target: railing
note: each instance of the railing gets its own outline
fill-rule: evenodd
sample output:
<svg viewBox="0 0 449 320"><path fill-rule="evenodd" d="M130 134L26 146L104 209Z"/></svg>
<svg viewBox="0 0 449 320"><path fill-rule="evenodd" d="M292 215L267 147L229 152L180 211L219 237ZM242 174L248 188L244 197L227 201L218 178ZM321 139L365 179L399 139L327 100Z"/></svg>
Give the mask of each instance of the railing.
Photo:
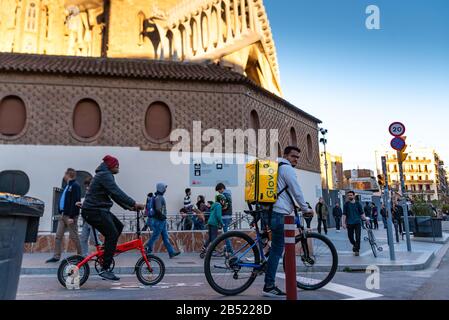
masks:
<svg viewBox="0 0 449 320"><path fill-rule="evenodd" d="M188 214L184 215L184 217L179 214L167 214L167 227L168 231L196 231L207 230L207 225L203 222L204 223L199 222L195 214ZM136 232L136 214L133 212L123 212L115 214L120 221L124 224L123 232ZM250 228L249 225L248 215L241 212L235 212L232 216L232 221L230 225L230 230L246 230ZM141 228L145 225L146 217L143 222L141 219ZM186 220L190 220L192 223L186 223Z"/></svg>

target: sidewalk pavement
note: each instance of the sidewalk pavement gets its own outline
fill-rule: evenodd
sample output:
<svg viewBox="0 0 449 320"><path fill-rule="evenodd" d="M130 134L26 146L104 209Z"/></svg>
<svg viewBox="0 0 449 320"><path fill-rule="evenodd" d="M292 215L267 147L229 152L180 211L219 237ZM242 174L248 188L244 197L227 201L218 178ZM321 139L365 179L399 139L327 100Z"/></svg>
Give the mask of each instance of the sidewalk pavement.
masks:
<svg viewBox="0 0 449 320"><path fill-rule="evenodd" d="M411 271L422 270L428 268L432 262L433 258L442 250L447 250L446 244L449 240L449 233L444 233L442 238L433 243L433 239L412 239L412 252L407 252L407 248L405 238L395 245L396 260L391 262L390 258L386 232L380 223L380 229L374 232L377 239L378 245L383 247L383 251L378 253L378 258L374 257L368 242L363 239L367 232L362 229L362 240L360 256L358 257L353 256L352 248L348 241L346 232L343 230L338 234L335 229L329 229L328 236L334 244L338 252L339 258L339 264L338 271L357 271L364 272L368 266L376 266L382 271ZM199 253L185 253L170 260L167 254L156 254L161 257L166 265L166 274L179 274L200 273L204 273L204 261L199 257ZM56 274L59 263L47 264L44 261L51 257L51 253L32 253L30 254L24 254L21 274ZM134 272L134 266L141 255L137 252L127 252L115 258L116 263L115 272L119 274L130 274ZM278 271L283 271L281 263ZM95 268L92 262L91 268ZM66 256L72 255L67 252Z"/></svg>

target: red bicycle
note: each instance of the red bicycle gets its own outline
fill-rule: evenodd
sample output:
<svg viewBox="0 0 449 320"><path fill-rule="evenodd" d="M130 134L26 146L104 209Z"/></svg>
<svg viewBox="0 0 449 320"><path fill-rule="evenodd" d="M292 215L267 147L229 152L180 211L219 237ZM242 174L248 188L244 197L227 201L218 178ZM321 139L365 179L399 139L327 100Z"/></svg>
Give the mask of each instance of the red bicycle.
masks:
<svg viewBox="0 0 449 320"><path fill-rule="evenodd" d="M165 273L165 267L164 263L159 257L146 253L144 247L141 237L140 222L141 213L136 211L137 219L137 224L136 239L122 244L117 245L114 256L132 250L138 250L142 256L136 263L134 271L139 281L144 285L149 286L153 286L160 282L163 278ZM99 245L98 241L95 236L96 246L96 252L92 253L86 257L75 255L64 259L61 263L58 269L58 279L62 286L67 287L68 283L76 282L77 285L82 286L88 279L90 272L89 261L95 261L95 269L97 273L102 269L104 250L103 246ZM113 271L115 265L114 258L108 271Z"/></svg>

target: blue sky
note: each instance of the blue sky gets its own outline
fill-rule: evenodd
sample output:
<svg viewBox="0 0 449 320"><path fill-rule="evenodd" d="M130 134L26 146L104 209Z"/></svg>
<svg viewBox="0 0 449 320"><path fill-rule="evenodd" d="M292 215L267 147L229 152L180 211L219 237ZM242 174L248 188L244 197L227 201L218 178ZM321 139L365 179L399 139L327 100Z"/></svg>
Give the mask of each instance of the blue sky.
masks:
<svg viewBox="0 0 449 320"><path fill-rule="evenodd" d="M448 165L449 162L449 1L445 0L308 0L264 0L277 49L283 93L285 98L295 105L321 119L324 127L329 130L328 140L329 151L343 155L346 169L364 167L375 169L375 149L381 147L388 148L391 137L388 133L388 125L394 121L403 121L407 127L407 141L409 145L434 146ZM377 5L380 10L380 30L369 30L364 26L367 15L364 11L368 5Z"/></svg>

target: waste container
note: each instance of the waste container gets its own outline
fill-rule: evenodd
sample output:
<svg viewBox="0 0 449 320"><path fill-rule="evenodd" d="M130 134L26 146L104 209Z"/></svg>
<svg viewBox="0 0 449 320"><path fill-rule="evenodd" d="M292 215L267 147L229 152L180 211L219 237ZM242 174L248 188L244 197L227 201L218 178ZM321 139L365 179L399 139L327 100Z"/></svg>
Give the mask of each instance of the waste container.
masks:
<svg viewBox="0 0 449 320"><path fill-rule="evenodd" d="M0 300L14 300L16 296L21 269L23 252L25 243L36 242L40 217L42 217L44 210L44 202L34 198L9 194L7 193L0 193Z"/></svg>

